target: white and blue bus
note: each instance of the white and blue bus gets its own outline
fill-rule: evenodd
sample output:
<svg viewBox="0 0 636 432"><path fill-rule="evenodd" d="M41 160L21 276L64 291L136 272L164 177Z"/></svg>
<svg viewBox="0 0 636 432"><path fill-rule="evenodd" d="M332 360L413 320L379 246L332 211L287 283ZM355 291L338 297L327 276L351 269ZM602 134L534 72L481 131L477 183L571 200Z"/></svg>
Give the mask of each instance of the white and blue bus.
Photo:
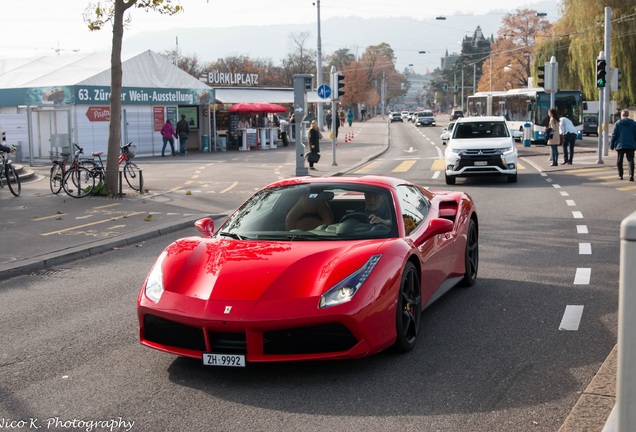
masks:
<svg viewBox="0 0 636 432"><path fill-rule="evenodd" d="M530 88L526 89L514 89L506 91L492 92L479 92L467 97L466 116L483 116L500 115L505 117L511 130L518 130L522 132L526 123L530 123L532 129L531 140L537 142L546 142L545 130L549 122L548 112L550 108L550 94L545 92L543 88ZM571 120L579 132L579 138L583 127L583 99L580 91L558 91L555 95L555 106L560 116L565 116Z"/></svg>

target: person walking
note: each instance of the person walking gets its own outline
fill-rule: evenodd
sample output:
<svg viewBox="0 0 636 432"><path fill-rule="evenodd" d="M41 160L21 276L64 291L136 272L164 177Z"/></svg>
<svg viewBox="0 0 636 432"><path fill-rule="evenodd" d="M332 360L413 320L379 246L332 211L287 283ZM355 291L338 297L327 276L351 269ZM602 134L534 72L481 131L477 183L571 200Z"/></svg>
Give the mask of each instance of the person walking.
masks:
<svg viewBox="0 0 636 432"><path fill-rule="evenodd" d="M564 116L560 118L559 123L563 152L564 156L564 160L561 164L567 164L572 165L573 155L575 144L578 134L578 133L574 125L570 119Z"/></svg>
<svg viewBox="0 0 636 432"><path fill-rule="evenodd" d="M186 153L186 143L190 132L190 128L185 114L181 114L181 120L177 124L176 131L179 139L180 147L180 156L184 156Z"/></svg>
<svg viewBox="0 0 636 432"><path fill-rule="evenodd" d="M354 117L353 111L350 108L347 113L347 123L348 121L350 128L352 125L352 124Z"/></svg>
<svg viewBox="0 0 636 432"><path fill-rule="evenodd" d="M319 158L320 146L320 142L321 134L316 120L313 120L310 125L309 133L309 137L310 153L307 158L309 163L309 169L315 170L313 165L318 162Z"/></svg>
<svg viewBox="0 0 636 432"><path fill-rule="evenodd" d="M332 127L332 114L330 110L329 110L327 114L325 119L327 126L328 130L331 131Z"/></svg>
<svg viewBox="0 0 636 432"><path fill-rule="evenodd" d="M174 138L178 136L170 120L168 119L161 129L161 133L163 140L163 144L161 156L165 158L165 150L168 143L170 144L171 150L171 155L176 156L174 145Z"/></svg>
<svg viewBox="0 0 636 432"><path fill-rule="evenodd" d="M560 133L559 118L557 110L553 108L549 112L549 116L550 118L547 133L547 143L551 148L551 166L558 166L558 147L560 144Z"/></svg>
<svg viewBox="0 0 636 432"><path fill-rule="evenodd" d="M338 114L340 122L340 126L344 126L346 116L345 112L343 108L341 108Z"/></svg>
<svg viewBox="0 0 636 432"><path fill-rule="evenodd" d="M610 149L618 152L617 161L618 177L621 181L623 178L623 160L626 155L629 168L629 181L634 181L634 152L636 148L636 122L629 118L629 110L625 109L621 111L621 119L614 126L610 142Z"/></svg>

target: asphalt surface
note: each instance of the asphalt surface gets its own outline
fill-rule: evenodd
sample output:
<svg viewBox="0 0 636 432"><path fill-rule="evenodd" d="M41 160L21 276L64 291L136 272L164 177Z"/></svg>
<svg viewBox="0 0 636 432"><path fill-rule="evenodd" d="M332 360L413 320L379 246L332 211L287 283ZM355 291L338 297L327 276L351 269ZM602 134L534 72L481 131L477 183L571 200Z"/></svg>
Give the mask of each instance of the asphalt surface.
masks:
<svg viewBox="0 0 636 432"><path fill-rule="evenodd" d="M48 186L49 164L25 168L30 177L22 183L22 196L15 198L6 190L0 191L0 217L2 221L2 251L0 255L0 280L45 269L80 258L99 254L121 247L139 244L145 240L193 226L194 220L211 215L215 219L224 218L225 214L209 215L153 199L152 192L142 194L131 191L119 198L90 197L75 199L61 195L53 198ZM337 153L338 166L328 166L330 141L324 141L319 175L339 175L350 171L385 152L389 145L389 126L387 120L378 117L363 124L354 124L353 128L341 128ZM609 355L564 422L558 432L601 431L607 421L610 431L614 421L608 418L615 404L616 370L616 346ZM572 165L549 166L549 146L524 146L522 142L517 144L520 160L545 173L557 171L598 167L597 144L577 141ZM193 158L214 160L235 157L239 151L226 151L186 155ZM138 162L149 177L153 170L162 170L162 163L144 163L143 157ZM78 215L85 211L88 206L93 212L84 224L69 215ZM288 147L280 147L261 151L293 153L293 143ZM614 164L614 156L603 157L605 165ZM39 192L28 194L35 183ZM80 231L80 236L68 234ZM354 130L359 132L351 135Z"/></svg>

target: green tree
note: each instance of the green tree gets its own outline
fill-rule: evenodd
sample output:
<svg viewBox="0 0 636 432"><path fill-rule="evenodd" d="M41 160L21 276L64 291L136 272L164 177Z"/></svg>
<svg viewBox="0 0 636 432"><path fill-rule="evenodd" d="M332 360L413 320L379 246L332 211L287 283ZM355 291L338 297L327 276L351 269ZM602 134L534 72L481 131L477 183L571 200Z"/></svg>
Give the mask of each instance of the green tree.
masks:
<svg viewBox="0 0 636 432"><path fill-rule="evenodd" d="M126 17L126 12L132 7L154 11L164 14L174 14L183 10L179 3L171 0L107 0L94 4L89 4L84 14L84 19L91 31L101 30L106 24L111 23L113 31L111 58L111 86L110 109L111 119L109 127L109 134L105 182L110 195L116 195L118 187L118 162L121 139L122 79L122 67L121 56L123 40L124 26L130 22L130 16Z"/></svg>
<svg viewBox="0 0 636 432"><path fill-rule="evenodd" d="M565 89L581 89L586 100L598 100L598 91L596 84L596 59L604 47L604 7L611 7L610 42L611 46L609 68L619 67L622 71L621 89L610 96L622 107L636 104L636 58L633 54L636 49L636 40L633 36L636 20L636 10L633 3L622 0L564 0L562 6L562 18L554 24L551 31L538 41L535 52L535 65L538 65L550 60L551 56L555 56L559 64L559 87ZM535 66L534 74L538 73Z"/></svg>

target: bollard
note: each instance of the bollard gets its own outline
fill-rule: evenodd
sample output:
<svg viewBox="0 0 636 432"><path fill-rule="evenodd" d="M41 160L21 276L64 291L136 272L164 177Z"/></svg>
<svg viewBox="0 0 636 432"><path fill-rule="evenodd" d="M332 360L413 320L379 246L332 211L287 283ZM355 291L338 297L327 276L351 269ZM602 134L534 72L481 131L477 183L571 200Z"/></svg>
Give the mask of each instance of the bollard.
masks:
<svg viewBox="0 0 636 432"><path fill-rule="evenodd" d="M524 124L523 135L523 143L524 147L531 147L531 139L532 127L531 123L527 122Z"/></svg>
<svg viewBox="0 0 636 432"><path fill-rule="evenodd" d="M636 268L633 264L636 260L636 211L622 221L621 228L620 272L619 293L617 382L616 419L616 432L628 432L636 430L636 341L634 337L634 329L636 329Z"/></svg>

